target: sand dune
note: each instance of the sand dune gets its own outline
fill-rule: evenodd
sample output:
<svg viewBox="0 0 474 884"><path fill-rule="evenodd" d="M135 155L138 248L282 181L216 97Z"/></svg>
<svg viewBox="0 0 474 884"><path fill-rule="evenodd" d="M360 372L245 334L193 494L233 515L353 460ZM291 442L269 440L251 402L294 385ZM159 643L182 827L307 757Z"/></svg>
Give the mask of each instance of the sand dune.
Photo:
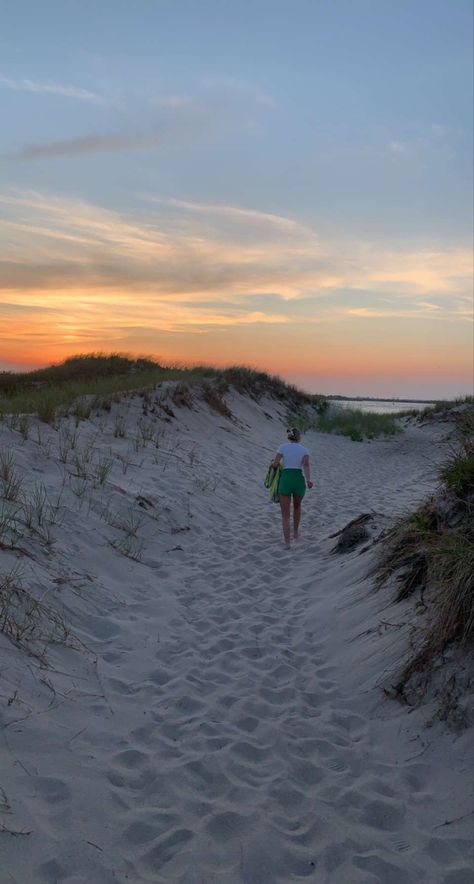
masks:
<svg viewBox="0 0 474 884"><path fill-rule="evenodd" d="M269 399L259 404L235 393L227 398L233 421L196 402L193 409L173 407L174 419L160 405L164 391L149 405L135 395L75 427L71 418L56 429L34 424L28 439L3 424L0 428L0 452L12 451L29 501L45 486L50 506L41 525L28 526L14 501L3 503L13 521L5 526L0 554L1 575L14 572L15 581L60 614L71 635L55 623L56 644L47 644L48 616L45 610L25 652L0 633L0 884L161 884L279 884L302 881L332 884L470 884L472 878L470 796L472 730L455 732L435 719L429 703L412 712L385 696L382 687L407 651L411 608L391 605L388 592L371 593L367 573L374 550L335 557L330 535L362 512L374 511L380 528L413 507L436 488L438 465L446 450L448 426L408 427L403 436L364 444L308 432L315 486L305 499L301 538L289 553L282 548L280 516L262 484L267 465L284 432L284 408Z"/></svg>

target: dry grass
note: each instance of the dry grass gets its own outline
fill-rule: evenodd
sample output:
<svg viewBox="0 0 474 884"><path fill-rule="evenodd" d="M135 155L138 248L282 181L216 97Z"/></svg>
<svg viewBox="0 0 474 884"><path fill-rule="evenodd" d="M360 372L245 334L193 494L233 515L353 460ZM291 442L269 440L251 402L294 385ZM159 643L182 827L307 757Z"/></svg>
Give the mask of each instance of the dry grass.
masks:
<svg viewBox="0 0 474 884"><path fill-rule="evenodd" d="M430 576L433 584L437 613L434 629L438 644L441 648L454 639L466 642L474 640L474 525L462 529L444 533L441 542L435 545L431 551L430 560Z"/></svg>
<svg viewBox="0 0 474 884"><path fill-rule="evenodd" d="M179 382L172 392L171 397L173 404L177 407L183 407L192 408L193 400L192 393L188 384Z"/></svg>
<svg viewBox="0 0 474 884"><path fill-rule="evenodd" d="M420 510L400 522L388 535L384 540L382 552L378 559L374 575L376 584L379 587L393 577L398 586L395 596L395 601L400 601L408 597L417 589L421 592L425 589L428 575L427 564L429 547L435 543L438 536L436 512L433 503L427 503Z"/></svg>
<svg viewBox="0 0 474 884"><path fill-rule="evenodd" d="M223 397L228 388L226 383L219 382L211 383L202 383L203 397L204 401L215 411L220 414L229 419L232 419L233 415L230 409L226 403Z"/></svg>
<svg viewBox="0 0 474 884"><path fill-rule="evenodd" d="M25 649L34 656L44 659L45 645L53 643L67 643L70 638L70 631L59 613L42 602L34 598L30 591L23 586L23 578L20 568L14 567L8 572L0 575L0 631L5 635L15 644Z"/></svg>
<svg viewBox="0 0 474 884"><path fill-rule="evenodd" d="M422 637L401 674L397 688L398 694L403 695L410 676L428 667L432 660L454 642L473 648L474 643L474 436L470 429L472 425L468 419L461 434L459 446L441 472L443 488L438 495L396 526L385 540L375 571L376 586L380 586L392 578L397 585L395 600L400 601L417 592L419 596L419 604L425 608L426 616Z"/></svg>

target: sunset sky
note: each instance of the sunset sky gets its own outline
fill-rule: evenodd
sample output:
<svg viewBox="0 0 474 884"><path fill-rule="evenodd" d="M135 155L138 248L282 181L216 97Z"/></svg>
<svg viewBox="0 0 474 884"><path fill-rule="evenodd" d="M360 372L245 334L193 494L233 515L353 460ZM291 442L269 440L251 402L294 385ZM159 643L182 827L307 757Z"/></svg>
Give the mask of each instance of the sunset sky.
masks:
<svg viewBox="0 0 474 884"><path fill-rule="evenodd" d="M23 370L55 362L75 353L119 351L177 363L246 364L272 371L312 391L358 395L449 397L472 392L472 0L97 0L1 0L0 51L0 370Z"/></svg>

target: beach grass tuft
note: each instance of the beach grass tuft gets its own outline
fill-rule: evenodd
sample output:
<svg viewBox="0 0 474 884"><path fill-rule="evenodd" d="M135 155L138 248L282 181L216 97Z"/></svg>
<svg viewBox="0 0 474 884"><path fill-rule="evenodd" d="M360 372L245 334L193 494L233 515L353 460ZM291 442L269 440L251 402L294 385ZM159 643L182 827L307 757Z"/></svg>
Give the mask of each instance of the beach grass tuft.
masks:
<svg viewBox="0 0 474 884"><path fill-rule="evenodd" d="M30 590L25 587L22 569L17 565L0 575L0 631L15 644L28 650L31 655L44 661L45 647L47 643L69 643L70 637L70 631L60 614L42 601L35 599Z"/></svg>
<svg viewBox="0 0 474 884"><path fill-rule="evenodd" d="M8 501L14 501L18 500L23 484L23 480L16 465L12 453L0 453L0 496Z"/></svg>
<svg viewBox="0 0 474 884"><path fill-rule="evenodd" d="M471 427L470 414L460 427L460 441L459 448L453 454L442 470L441 477L446 487L454 493L457 497L465 499L470 495L474 495L474 426Z"/></svg>
<svg viewBox="0 0 474 884"><path fill-rule="evenodd" d="M397 687L398 693L403 697L409 678L417 671L421 671L452 642L474 645L474 438L472 414L468 414L463 422L457 449L440 472L442 486L438 495L398 523L384 542L382 553L376 565L375 580L377 587L392 579L396 581L395 601L401 601L415 592L419 593L420 604L427 608L427 624L421 640L402 672Z"/></svg>
<svg viewBox="0 0 474 884"><path fill-rule="evenodd" d="M231 411L224 399L224 395L228 388L228 383L222 381L219 383L214 383L206 382L202 385L204 401L208 404L210 408L227 418L231 420L233 416Z"/></svg>
<svg viewBox="0 0 474 884"><path fill-rule="evenodd" d="M318 417L316 427L320 432L333 433L349 437L353 441L371 440L381 435L393 435L402 431L402 430L394 415L364 412L358 409L345 409L332 406L322 410Z"/></svg>

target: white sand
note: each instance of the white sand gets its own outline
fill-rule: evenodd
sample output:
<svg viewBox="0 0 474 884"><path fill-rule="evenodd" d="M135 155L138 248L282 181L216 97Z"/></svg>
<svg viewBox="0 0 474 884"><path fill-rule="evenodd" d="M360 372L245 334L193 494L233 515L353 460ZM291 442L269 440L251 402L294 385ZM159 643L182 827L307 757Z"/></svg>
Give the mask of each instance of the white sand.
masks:
<svg viewBox="0 0 474 884"><path fill-rule="evenodd" d="M104 487L66 474L77 472L72 451L65 466L59 459L60 432L36 424L26 442L17 431L0 426L0 451L13 450L31 500L33 483L44 483L52 501L61 492L62 524L51 527L52 544L25 527L17 543L24 553L0 549L0 575L20 564L23 586L61 612L84 647L48 646L44 663L0 636L0 827L0 884L98 884L156 882L187 884L275 884L302 881L333 884L471 884L471 729L455 733L433 717L434 708L426 704L412 712L381 691L407 651L409 606L391 606L389 590L373 594L366 576L373 552L334 556L329 535L363 512L374 510L385 523L412 508L436 487L436 465L444 455L446 427L410 427L402 437L362 444L313 433L304 439L312 453L315 487L304 500L301 538L290 552L283 551L279 508L268 501L262 480L272 453L283 437L282 407L233 395L227 399L239 422L232 422L201 405L176 409L176 419L168 423L162 410L142 415L142 399L134 397L79 425L77 448L84 454L87 439L94 440L93 462L107 454L114 462ZM161 437L134 445L139 420ZM128 427L126 439L113 436L120 414Z"/></svg>

